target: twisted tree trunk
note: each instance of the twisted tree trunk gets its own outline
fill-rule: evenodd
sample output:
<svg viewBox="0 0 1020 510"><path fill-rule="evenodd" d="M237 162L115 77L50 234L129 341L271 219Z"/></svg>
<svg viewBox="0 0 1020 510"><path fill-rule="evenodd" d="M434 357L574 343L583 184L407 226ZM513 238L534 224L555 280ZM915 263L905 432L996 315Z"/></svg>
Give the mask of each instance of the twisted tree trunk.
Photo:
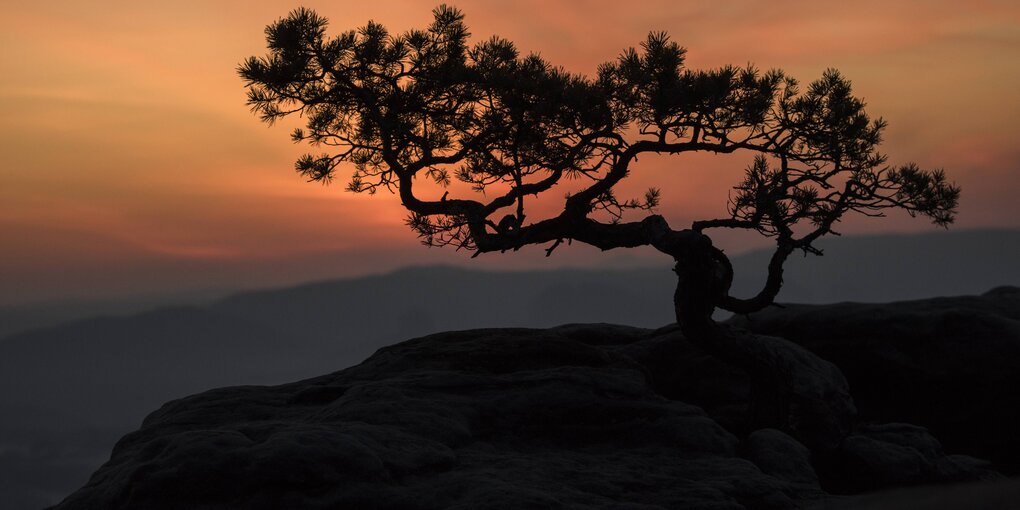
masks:
<svg viewBox="0 0 1020 510"><path fill-rule="evenodd" d="M749 417L752 428L774 427L788 432L814 451L834 449L849 432L856 412L845 378L837 367L795 344L782 338L750 334L716 322L711 318L716 305L729 289L728 263L720 260L708 237L702 235L693 242L683 243L683 248L673 253L678 281L674 302L677 321L685 337L711 354L744 370L750 377L752 389Z"/></svg>

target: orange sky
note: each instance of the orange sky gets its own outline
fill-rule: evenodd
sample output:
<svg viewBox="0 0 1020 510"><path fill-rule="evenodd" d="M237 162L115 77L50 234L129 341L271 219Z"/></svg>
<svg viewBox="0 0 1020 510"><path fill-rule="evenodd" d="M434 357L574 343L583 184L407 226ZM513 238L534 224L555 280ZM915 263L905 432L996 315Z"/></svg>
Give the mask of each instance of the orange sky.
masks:
<svg viewBox="0 0 1020 510"><path fill-rule="evenodd" d="M286 127L268 128L250 115L235 67L246 56L264 53L263 27L300 4L329 17L336 32L377 20L396 32L428 23L432 2L266 1L60 1L4 3L0 13L0 304L64 297L90 297L193 288L246 287L384 269L412 263L464 262L464 254L423 248L401 222L404 216L395 197L355 195L305 182L290 169L303 148L290 143ZM812 1L722 2L633 1L505 2L457 1L477 39L497 33L571 71L585 73L641 41L649 30L666 30L687 49L691 68L753 63L762 68L779 67L806 83L831 66L848 75L874 115L889 120L884 149L892 161L944 167L964 191L957 228L1020 227L1020 92L1020 4L1014 1L961 3L945 1L829 3ZM676 227L696 218L723 214L727 189L739 180L744 158L649 159L632 175L628 188L663 187L663 212ZM898 217L850 222L842 230L853 233L929 229L927 222ZM561 254L549 266L601 263L592 250L574 249ZM487 256L482 265L546 266L532 253L511 257ZM735 240L734 250L751 246L747 240Z"/></svg>

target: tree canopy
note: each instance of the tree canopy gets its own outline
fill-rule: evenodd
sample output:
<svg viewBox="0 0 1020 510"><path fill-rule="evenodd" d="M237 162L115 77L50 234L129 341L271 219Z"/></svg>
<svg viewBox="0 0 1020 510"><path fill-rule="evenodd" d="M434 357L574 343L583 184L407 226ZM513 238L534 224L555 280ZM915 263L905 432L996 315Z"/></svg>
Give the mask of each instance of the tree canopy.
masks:
<svg viewBox="0 0 1020 510"><path fill-rule="evenodd" d="M430 246L450 245L480 253L515 249L542 243L550 254L562 241L578 241L605 249L650 245L683 263L685 250L712 228L751 229L776 240L768 280L758 296L742 300L727 294L732 271L724 254L713 248L723 286L710 305L738 312L754 311L771 303L782 282L782 263L794 250L819 253L813 243L830 232L844 214L882 215L885 209L898 208L945 226L953 221L960 191L940 170L924 170L913 164L892 166L878 149L886 122L866 114L864 101L853 95L850 82L834 69L804 87L781 71L732 66L696 71L685 66L685 50L661 31L650 33L637 49L629 48L590 77L567 72L534 54L522 55L511 41L495 37L472 43L461 11L440 5L429 27L394 35L375 22L335 36L327 36L327 20L308 9L298 9L266 28L268 55L246 59L238 69L247 86L249 105L267 124L298 113L306 127L294 130L293 141L308 143L317 150L298 159L296 171L314 181L330 182L340 172L350 172L349 191L373 193L383 189L397 194L409 213L406 223ZM692 152L731 153L740 151L755 155L731 193L726 217L701 219L676 230L655 210L663 195L654 187L641 197L618 197L614 189L629 175L638 156L647 153L675 155ZM569 181L573 187L552 215L532 207L536 196L555 196L554 188ZM447 188L440 198L422 198L425 185Z"/></svg>

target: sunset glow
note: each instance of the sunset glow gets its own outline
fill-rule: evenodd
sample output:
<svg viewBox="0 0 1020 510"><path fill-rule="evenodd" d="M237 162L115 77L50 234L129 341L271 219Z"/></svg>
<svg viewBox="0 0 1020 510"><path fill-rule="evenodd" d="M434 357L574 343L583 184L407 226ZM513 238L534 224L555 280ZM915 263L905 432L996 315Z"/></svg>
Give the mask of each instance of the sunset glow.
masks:
<svg viewBox="0 0 1020 510"><path fill-rule="evenodd" d="M428 24L434 4L408 1L211 2L187 1L154 4L123 1L81 2L61 1L8 4L0 9L0 107L0 304L91 295L109 295L203 288L247 287L437 262L465 262L467 254L423 248L403 224L405 214L396 197L344 193L342 181L331 187L307 183L292 170L294 160L307 149L290 143L287 125L268 128L249 112L236 67L244 58L265 53L263 27L302 4L330 19L333 33L358 27L372 18L396 32ZM893 163L915 162L924 168L941 167L964 189L956 228L1020 227L1020 122L1020 5L1014 2L868 2L839 5L810 2L727 2L725 8L701 2L563 2L552 7L541 1L493 2L475 0L450 2L464 11L475 41L498 34L572 72L588 74L652 31L664 30L688 49L688 67L707 68L730 64L781 68L805 84L832 67L851 79L872 116L888 120L883 149ZM675 225L725 214L726 196L751 156L647 159L620 191L637 193L653 184L663 189L662 213ZM849 234L931 229L929 222L902 216L881 220L851 219L840 230ZM558 256L555 265L592 263L593 250L578 249ZM538 250L504 261L509 267L542 265ZM750 240L733 240L733 250L755 246Z"/></svg>

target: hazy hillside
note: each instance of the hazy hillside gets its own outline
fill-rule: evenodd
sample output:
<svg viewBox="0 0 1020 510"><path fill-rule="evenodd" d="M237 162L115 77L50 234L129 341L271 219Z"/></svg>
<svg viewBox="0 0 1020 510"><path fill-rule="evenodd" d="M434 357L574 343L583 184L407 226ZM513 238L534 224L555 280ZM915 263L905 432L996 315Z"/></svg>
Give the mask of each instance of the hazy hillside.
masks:
<svg viewBox="0 0 1020 510"><path fill-rule="evenodd" d="M820 303L843 301L884 301L946 295L976 294L998 285L1020 284L1020 230L949 230L907 235L889 235L827 238L818 243L825 251L824 257L793 255L787 262L786 283L779 299L786 302ZM71 301L0 307L0 339L14 334L92 316L132 314L167 305L193 305L209 303L214 296L229 295L226 290L192 292L90 301ZM596 285L611 284L626 287L630 295L669 296L672 286L669 260L653 260L645 277L644 270L626 274L631 280L613 279L609 284L598 277L591 281ZM330 294L337 286L363 281L360 288L394 289L401 285L397 280L383 284L378 276L340 280L250 293L241 293L237 296L263 296L277 292L318 294L327 297L321 303L335 303L343 299ZM755 292L763 278L770 251L760 250L732 256L737 272L735 290L739 295ZM466 278L455 280L457 272L447 274L439 290L464 288L473 285L487 297L471 301L482 308L496 298L479 279L482 273L465 258ZM507 313L523 318L523 307L531 307L532 313L548 318L550 324L570 322L576 314L569 306L554 309L531 303L522 303L517 308L506 298L500 305L510 304ZM501 291L513 295L519 282L542 282L546 277L512 276L510 284L502 284ZM632 320L669 321L669 310L656 310L654 314ZM628 313L607 303L598 310L618 315ZM430 293L429 302L440 300L436 289L419 287L420 293ZM606 268L610 275L618 273L607 257ZM452 320L479 320L445 313ZM597 274L598 271L574 271L576 277L586 278L579 273ZM424 282L408 281L406 286L410 288ZM618 322L630 323L630 316L624 315ZM248 286L242 281L237 287Z"/></svg>
<svg viewBox="0 0 1020 510"><path fill-rule="evenodd" d="M571 322L609 322L651 327L671 322L672 275L667 268L617 271L612 270L598 271L585 270L495 273L450 267L407 268L387 275L239 294L212 305L209 310L269 325L320 340L324 349L339 336L364 339L359 343L345 345L341 352L357 352L351 362L359 361L384 343L435 332L470 328L523 326L542 327Z"/></svg>
<svg viewBox="0 0 1020 510"><path fill-rule="evenodd" d="M136 314L159 308L188 305L204 305L237 291L213 290L200 290L191 292L164 292L151 295L134 295L126 297L88 299L78 298L5 306L0 306L0 339L15 334L56 325L65 322L101 316Z"/></svg>
<svg viewBox="0 0 1020 510"><path fill-rule="evenodd" d="M845 301L882 302L940 296L979 294L997 286L1020 284L1020 230L981 230L961 231L949 230L920 234L825 238L817 244L825 253L820 257L795 253L787 260L783 287L778 301L817 304ZM770 253L758 251L733 258L738 278L738 290L746 294L763 279Z"/></svg>

